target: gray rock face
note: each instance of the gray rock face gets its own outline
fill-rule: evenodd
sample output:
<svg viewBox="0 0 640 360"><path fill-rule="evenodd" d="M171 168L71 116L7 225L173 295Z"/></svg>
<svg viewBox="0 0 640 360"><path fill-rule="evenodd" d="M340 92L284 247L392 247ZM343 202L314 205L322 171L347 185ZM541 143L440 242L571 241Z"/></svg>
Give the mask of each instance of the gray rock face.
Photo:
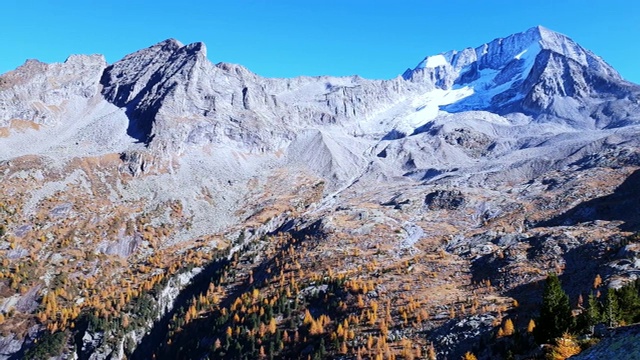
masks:
<svg viewBox="0 0 640 360"><path fill-rule="evenodd" d="M640 325L632 325L613 330L595 345L581 353L570 358L580 360L611 359L636 359L640 357Z"/></svg>
<svg viewBox="0 0 640 360"><path fill-rule="evenodd" d="M440 350L439 354L448 358L461 358L465 352L473 350L471 344L478 344L488 331L493 328L492 322L496 319L491 315L486 314L484 315L475 315L462 319L458 321L454 320L450 321L444 326L440 328L429 337L437 345ZM459 344L467 344L462 347Z"/></svg>
<svg viewBox="0 0 640 360"><path fill-rule="evenodd" d="M454 210L459 208L465 205L465 200L463 195L460 191L454 190L438 190L433 192L426 195L424 202L425 206L432 210L442 210L440 209Z"/></svg>
<svg viewBox="0 0 640 360"><path fill-rule="evenodd" d="M14 354L19 352L22 346L24 340L19 338L14 334L9 334L6 336L0 336L0 359L9 359Z"/></svg>
<svg viewBox="0 0 640 360"><path fill-rule="evenodd" d="M104 339L104 334L101 332L92 333L87 331L84 334L82 338L82 348L80 349L80 353L86 356L91 356L97 348L99 348L102 343L103 337Z"/></svg>
<svg viewBox="0 0 640 360"><path fill-rule="evenodd" d="M53 125L71 116L77 116L81 107L90 105L88 100L99 93L99 80L107 63L102 55L72 55L63 64L47 64L34 60L29 60L16 70L3 75L0 84L0 126L7 126L11 120L24 120L43 125Z"/></svg>
<svg viewBox="0 0 640 360"><path fill-rule="evenodd" d="M175 40L171 39L127 56L106 69L101 79L105 99L119 107L126 108L131 121L128 130L130 136L147 143L160 132L166 118L172 116L176 118L198 115L205 116L207 112L215 108L215 99L208 105L202 103L208 98L200 98L201 89L207 77L213 75L214 67L206 59L206 49L201 42L185 46ZM184 100L177 104L176 99ZM152 127L157 123L156 130Z"/></svg>

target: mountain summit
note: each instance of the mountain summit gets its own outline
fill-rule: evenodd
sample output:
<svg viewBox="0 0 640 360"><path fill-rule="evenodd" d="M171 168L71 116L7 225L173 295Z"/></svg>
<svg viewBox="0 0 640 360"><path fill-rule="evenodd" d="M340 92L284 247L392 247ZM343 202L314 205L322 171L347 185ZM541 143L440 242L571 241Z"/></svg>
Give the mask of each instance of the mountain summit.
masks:
<svg viewBox="0 0 640 360"><path fill-rule="evenodd" d="M541 357L539 345L527 329L527 320L537 317L543 274L559 273L573 301L600 285L619 286L638 276L640 265L639 230L640 86L625 81L605 62L564 35L537 27L478 46L427 57L402 76L387 80L324 76L283 79L260 77L240 65L210 62L204 43L183 44L170 38L108 65L102 55L71 56L62 64L46 64L32 59L0 80L0 358L75 358L79 359L272 358L403 357L461 358L466 352L477 352L478 358ZM497 324L504 335L496 338Z"/></svg>
<svg viewBox="0 0 640 360"><path fill-rule="evenodd" d="M535 58L544 50L556 53L572 60L584 66L589 66L607 75L619 78L617 72L596 55L582 47L566 36L541 26L537 26L520 33L514 34L504 38L499 38L474 48L469 48L459 51L453 50L437 55L426 57L415 69L406 71L404 75L407 79L411 78L412 73L420 69L450 65L458 73L463 74L467 72L470 65L475 64L478 70L490 69L495 70L500 70L514 62L520 62ZM474 78L462 78L459 83L465 83Z"/></svg>
<svg viewBox="0 0 640 360"><path fill-rule="evenodd" d="M450 112L458 112L472 110L486 110L502 114L517 112L548 120L556 119L576 127L589 128L615 126L637 121L637 117L624 115L614 121L600 116L598 106L602 97L618 98L637 92L637 87L623 81L619 74L599 57L579 45L565 35L537 26L524 32L497 39L477 47L426 57L416 68L407 70L402 77L410 81L433 83L436 88L465 91L464 99L444 109Z"/></svg>

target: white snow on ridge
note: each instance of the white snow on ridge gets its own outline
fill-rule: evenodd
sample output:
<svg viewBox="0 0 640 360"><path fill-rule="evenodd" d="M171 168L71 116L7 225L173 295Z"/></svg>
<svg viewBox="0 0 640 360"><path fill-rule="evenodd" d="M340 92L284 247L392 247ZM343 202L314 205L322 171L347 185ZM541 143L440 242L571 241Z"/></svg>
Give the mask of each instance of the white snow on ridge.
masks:
<svg viewBox="0 0 640 360"><path fill-rule="evenodd" d="M457 112L485 108L489 106L493 97L510 89L516 82L523 81L529 74L535 63L536 57L542 49L539 43L534 43L513 57L515 61L520 62L516 73L510 74L502 74L508 64L502 69L494 69L486 68L480 71L480 77L469 84L465 84L465 87L469 87L473 89L473 95L461 98L459 103L453 105L449 110ZM517 94L511 101L521 98L522 94ZM504 79L510 79L505 82ZM512 68L511 71L516 70Z"/></svg>
<svg viewBox="0 0 640 360"><path fill-rule="evenodd" d="M514 57L515 59L519 59L526 53L528 49L525 49Z"/></svg>
<svg viewBox="0 0 640 360"><path fill-rule="evenodd" d="M444 66L448 64L448 62L445 57L441 54L438 55L430 56L426 58L423 62L420 67L423 68L435 68L440 66Z"/></svg>
<svg viewBox="0 0 640 360"><path fill-rule="evenodd" d="M474 94L474 90L469 87L462 87L464 88L446 90L440 89L435 89L416 98L411 103L413 111L400 118L393 129L404 134L411 134L417 128L436 118L441 113L440 106L449 105Z"/></svg>

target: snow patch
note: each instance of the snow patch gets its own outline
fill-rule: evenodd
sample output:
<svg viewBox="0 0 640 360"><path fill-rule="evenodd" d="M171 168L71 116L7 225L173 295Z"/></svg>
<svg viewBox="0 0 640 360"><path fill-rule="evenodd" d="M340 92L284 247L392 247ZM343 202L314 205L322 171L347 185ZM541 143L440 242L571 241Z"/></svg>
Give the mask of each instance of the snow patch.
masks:
<svg viewBox="0 0 640 360"><path fill-rule="evenodd" d="M435 89L413 100L411 104L414 110L402 117L396 124L394 128L395 131L404 134L411 134L417 128L433 120L441 113L440 106L452 104L461 100L474 94L474 89L469 87L464 87L459 89L451 89L447 90L441 89Z"/></svg>
<svg viewBox="0 0 640 360"><path fill-rule="evenodd" d="M519 60L527 51L529 49L526 49L524 50L515 56L514 58Z"/></svg>
<svg viewBox="0 0 640 360"><path fill-rule="evenodd" d="M426 58L422 67L425 68L434 68L447 65L448 63L445 57L441 54L440 55L430 56Z"/></svg>
<svg viewBox="0 0 640 360"><path fill-rule="evenodd" d="M519 64L505 64L504 68L496 69L486 68L479 71L480 75L478 79L468 84L463 88L472 88L473 95L459 99L461 101L443 109L450 112L455 112L485 109L490 106L493 98L497 95L503 93L513 87L517 82L521 82L527 77L534 65L536 57L541 50L539 43L534 43L516 55L512 61L517 61ZM509 101L515 101L522 98L523 94L517 94ZM518 70L512 74L505 73L505 71L513 71ZM511 79L507 81L503 80Z"/></svg>

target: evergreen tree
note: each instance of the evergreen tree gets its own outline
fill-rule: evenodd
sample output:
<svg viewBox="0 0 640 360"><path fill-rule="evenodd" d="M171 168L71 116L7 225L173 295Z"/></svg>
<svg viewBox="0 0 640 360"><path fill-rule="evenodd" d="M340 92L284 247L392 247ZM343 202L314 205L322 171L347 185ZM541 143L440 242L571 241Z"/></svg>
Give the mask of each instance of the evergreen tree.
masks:
<svg viewBox="0 0 640 360"><path fill-rule="evenodd" d="M326 351L324 338L323 337L320 341L319 347L317 353L321 359L325 357L326 355Z"/></svg>
<svg viewBox="0 0 640 360"><path fill-rule="evenodd" d="M604 307L602 317L603 315L603 319L609 327L613 327L617 324L619 317L619 307L618 300L615 291L616 290L609 288L604 303Z"/></svg>
<svg viewBox="0 0 640 360"><path fill-rule="evenodd" d="M602 318L601 305L597 299L594 294L590 294L587 301L587 306L582 313L579 319L578 328L582 330L588 330L589 332L593 332L593 327L598 323L602 322Z"/></svg>
<svg viewBox="0 0 640 360"><path fill-rule="evenodd" d="M616 294L618 299L619 311L619 319L627 324L635 323L639 320L640 308L640 297L638 293L638 290L634 283L626 285L618 290L616 290Z"/></svg>
<svg viewBox="0 0 640 360"><path fill-rule="evenodd" d="M556 274L551 274L547 277L545 288L543 294L543 300L539 318L536 323L537 325L534 331L537 341L541 343L548 343L557 338L559 338L573 327L573 320L569 298L565 291L562 289L560 281Z"/></svg>

